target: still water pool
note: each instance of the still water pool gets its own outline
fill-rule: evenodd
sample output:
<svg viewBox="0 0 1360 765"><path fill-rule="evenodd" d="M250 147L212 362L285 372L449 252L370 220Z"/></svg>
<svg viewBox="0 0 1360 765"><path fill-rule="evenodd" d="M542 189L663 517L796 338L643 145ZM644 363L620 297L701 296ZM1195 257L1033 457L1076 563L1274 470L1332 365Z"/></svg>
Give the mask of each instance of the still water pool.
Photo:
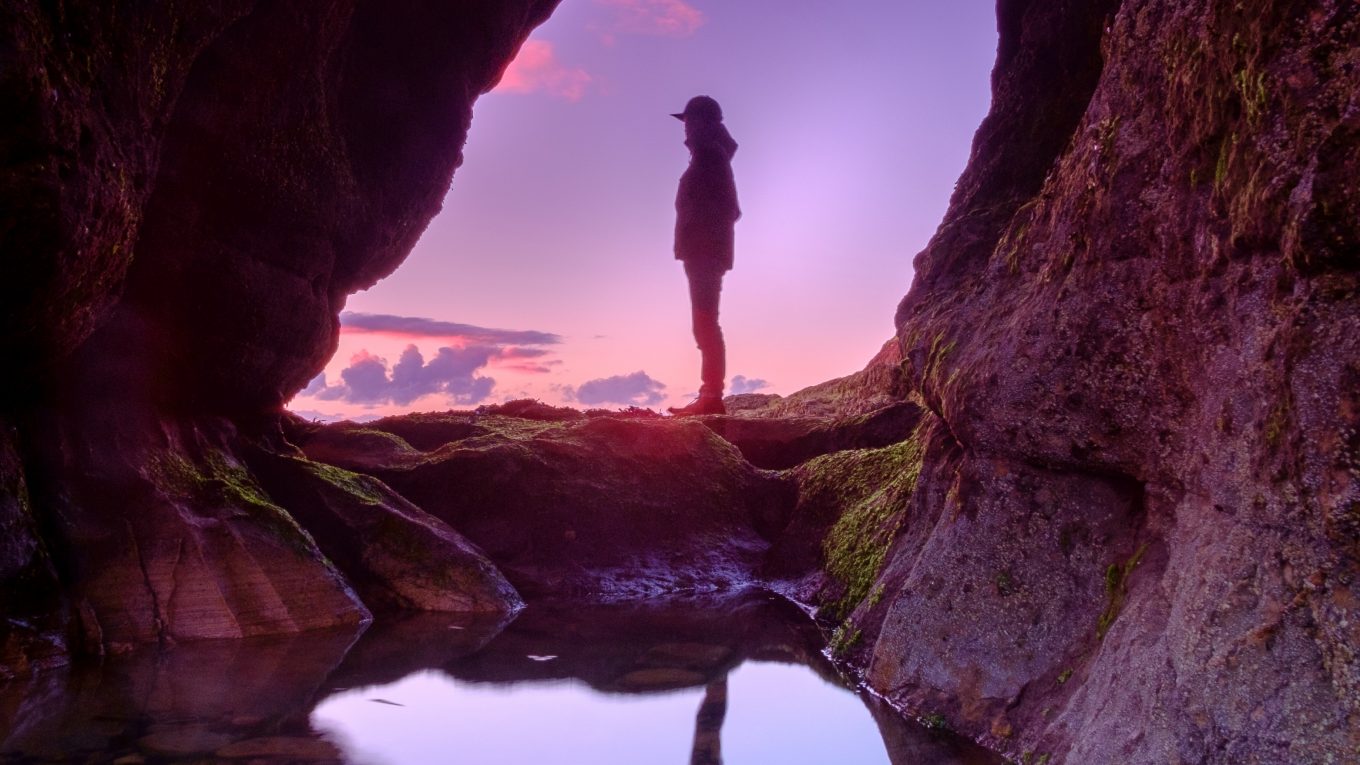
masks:
<svg viewBox="0 0 1360 765"><path fill-rule="evenodd" d="M822 764L990 765L1001 761L971 744L903 720L871 698L858 694L822 656L823 637L815 625L791 605L765 593L723 599L622 606L532 605L509 623L427 616L377 623L365 631L316 633L283 640L225 641L135 652L0 686L0 763L79 762L156 763L183 762L521 765L526 763Z"/></svg>

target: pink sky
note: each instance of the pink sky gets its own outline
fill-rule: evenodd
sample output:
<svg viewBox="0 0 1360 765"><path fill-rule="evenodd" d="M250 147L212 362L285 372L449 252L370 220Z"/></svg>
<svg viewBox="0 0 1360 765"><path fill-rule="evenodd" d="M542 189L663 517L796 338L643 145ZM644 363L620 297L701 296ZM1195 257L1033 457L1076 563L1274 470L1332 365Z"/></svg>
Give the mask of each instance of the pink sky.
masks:
<svg viewBox="0 0 1360 765"><path fill-rule="evenodd" d="M349 298L339 350L321 377L291 403L293 410L326 419L475 406L523 397L582 406L663 406L687 401L698 388L698 354L690 335L686 278L671 253L675 186L688 161L680 123L668 117L695 94L711 94L723 104L728 128L741 146L733 163L744 215L737 227L736 267L725 280L722 309L732 387L782 394L857 370L891 336L894 307L911 283L911 261L937 226L987 104L996 37L993 3L973 0L939 4L885 0L847 5L806 0L568 0L525 45L496 90L478 100L466 151L444 206L400 270L376 286Z"/></svg>

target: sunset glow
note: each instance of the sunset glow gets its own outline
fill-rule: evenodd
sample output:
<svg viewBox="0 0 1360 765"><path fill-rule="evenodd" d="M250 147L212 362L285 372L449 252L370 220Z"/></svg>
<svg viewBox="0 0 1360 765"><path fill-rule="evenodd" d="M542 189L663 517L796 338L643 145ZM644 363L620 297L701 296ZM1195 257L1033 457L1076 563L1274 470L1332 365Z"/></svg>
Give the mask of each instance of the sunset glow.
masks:
<svg viewBox="0 0 1360 765"><path fill-rule="evenodd" d="M728 348L729 392L785 393L860 369L893 332L892 314L911 281L911 257L923 247L938 224L986 107L996 38L994 5L980 0L954 4L876 3L872 14L809 1L567 0L522 48L496 88L478 101L464 159L440 213L399 271L373 288L350 297L338 351L321 377L291 403L293 410L326 419L470 406L522 397L578 406L663 406L684 402L698 390L698 354L691 336L686 279L671 252L676 184L688 161L681 125L668 116L699 92L717 97L740 149L733 164L744 214L736 229L736 266L723 282L722 321Z"/></svg>

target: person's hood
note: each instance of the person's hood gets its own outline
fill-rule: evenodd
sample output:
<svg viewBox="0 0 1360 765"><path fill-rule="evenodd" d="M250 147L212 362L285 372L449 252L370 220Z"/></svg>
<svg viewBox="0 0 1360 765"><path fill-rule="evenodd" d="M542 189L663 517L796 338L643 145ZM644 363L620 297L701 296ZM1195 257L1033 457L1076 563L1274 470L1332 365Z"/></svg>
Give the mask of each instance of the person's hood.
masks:
<svg viewBox="0 0 1360 765"><path fill-rule="evenodd" d="M694 126L691 130L685 144L696 156L705 155L728 161L732 159L739 146L721 122L712 122Z"/></svg>

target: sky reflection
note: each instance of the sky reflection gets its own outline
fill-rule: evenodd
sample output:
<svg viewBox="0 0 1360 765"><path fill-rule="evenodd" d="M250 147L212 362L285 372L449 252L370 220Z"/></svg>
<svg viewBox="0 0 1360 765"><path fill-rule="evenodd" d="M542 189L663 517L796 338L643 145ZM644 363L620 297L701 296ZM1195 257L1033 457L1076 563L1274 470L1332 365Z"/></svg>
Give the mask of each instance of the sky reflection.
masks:
<svg viewBox="0 0 1360 765"><path fill-rule="evenodd" d="M312 726L338 743L352 761L372 765L396 765L437 761L498 764L554 762L612 764L688 762L694 736L695 715L704 694L701 687L641 695L601 693L576 680L490 685L464 684L442 673L424 671L386 685L342 691L321 703L312 714ZM720 734L724 763L889 763L879 731L864 705L854 693L821 679L805 666L747 661L728 677L728 711Z"/></svg>

